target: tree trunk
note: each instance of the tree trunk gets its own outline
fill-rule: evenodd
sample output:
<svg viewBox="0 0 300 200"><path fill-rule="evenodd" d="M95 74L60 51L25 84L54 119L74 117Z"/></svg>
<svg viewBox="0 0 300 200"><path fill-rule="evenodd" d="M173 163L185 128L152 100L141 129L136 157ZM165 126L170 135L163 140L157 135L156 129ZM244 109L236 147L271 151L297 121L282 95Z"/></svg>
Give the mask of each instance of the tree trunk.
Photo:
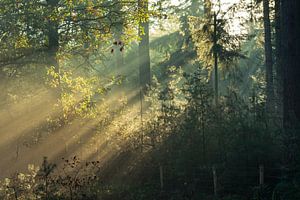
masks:
<svg viewBox="0 0 300 200"><path fill-rule="evenodd" d="M151 82L150 62L149 41L149 24L148 17L144 17L144 19L140 21L139 35L141 39L138 50L139 54L139 65L140 81L140 85L143 90L145 90L148 84L149 86ZM139 8L142 14L146 16L148 15L148 0L139 0Z"/></svg>
<svg viewBox="0 0 300 200"><path fill-rule="evenodd" d="M116 71L119 71L123 64L123 41L121 41L121 37L123 30L123 21L122 17L119 17L115 23L116 23L114 27L114 38L115 40L114 45L114 49L115 55L114 53L115 59L115 66ZM122 2L119 0L116 1L118 2L115 6L115 7L114 11L117 13L121 13L122 7Z"/></svg>
<svg viewBox="0 0 300 200"><path fill-rule="evenodd" d="M215 105L218 106L219 102L219 96L218 75L218 51L217 47L218 43L217 32L217 17L215 12L214 15L214 23L213 42L213 48L214 66L214 91Z"/></svg>
<svg viewBox="0 0 300 200"><path fill-rule="evenodd" d="M297 157L297 152L299 152L299 139L300 111L300 83L299 79L300 75L300 30L300 18L298 9L300 5L300 0L281 0L282 11L281 36L281 57L282 65L284 69L283 82L283 90L284 114L283 118L284 122L284 135L286 140L285 143L287 151L285 155L285 160L287 165L293 165L298 158L299 160L299 154Z"/></svg>
<svg viewBox="0 0 300 200"><path fill-rule="evenodd" d="M270 19L269 12L270 14L269 4L269 0L263 0L263 13L264 29L265 49L265 56L266 76L266 111L268 123L270 121L270 117L274 115L274 96L273 75L273 64L272 51L271 30Z"/></svg>
<svg viewBox="0 0 300 200"><path fill-rule="evenodd" d="M57 59L57 54L59 46L58 39L58 32L56 24L50 22L48 31L49 31L48 35L49 45L48 50L50 62L49 64L54 67L55 67L55 70L58 74L59 70L59 67Z"/></svg>
<svg viewBox="0 0 300 200"><path fill-rule="evenodd" d="M300 25L299 12L297 9L300 3L298 0L291 0L287 1L285 0L281 0L282 8L282 23L281 27L282 33L281 38L282 54L282 58L281 58L284 70L284 124L285 128L294 128L298 126L300 121L300 80L299 82L300 74L300 38Z"/></svg>
<svg viewBox="0 0 300 200"><path fill-rule="evenodd" d="M55 71L58 75L60 72L59 64L57 59L57 55L59 48L59 39L58 26L58 22L55 20L49 19L48 24L48 31L47 35L48 37L48 49L49 63L52 68L53 66ZM49 8L51 13L56 11L55 10L57 9L58 1L49 1L50 8ZM59 98L61 97L61 91L60 82L60 78L59 80L59 84L55 91L54 92L58 99Z"/></svg>
<svg viewBox="0 0 300 200"><path fill-rule="evenodd" d="M276 49L275 53L276 57L276 94L277 100L276 102L278 122L279 128L283 128L283 76L283 69L280 55L281 49L281 11L280 0L275 0L275 40Z"/></svg>

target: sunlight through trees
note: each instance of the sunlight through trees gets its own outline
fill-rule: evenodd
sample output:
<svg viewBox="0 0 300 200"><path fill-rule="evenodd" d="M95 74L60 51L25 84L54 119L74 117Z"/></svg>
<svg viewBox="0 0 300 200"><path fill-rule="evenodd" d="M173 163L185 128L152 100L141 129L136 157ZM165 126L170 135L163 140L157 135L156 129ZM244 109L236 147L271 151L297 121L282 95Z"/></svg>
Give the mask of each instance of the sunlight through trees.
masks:
<svg viewBox="0 0 300 200"><path fill-rule="evenodd" d="M299 21L299 1L269 0L51 0L0 0L0 200L151 200L155 199L172 200L193 200L197 199L242 200L252 199L293 200L299 199L300 169L300 114Z"/></svg>

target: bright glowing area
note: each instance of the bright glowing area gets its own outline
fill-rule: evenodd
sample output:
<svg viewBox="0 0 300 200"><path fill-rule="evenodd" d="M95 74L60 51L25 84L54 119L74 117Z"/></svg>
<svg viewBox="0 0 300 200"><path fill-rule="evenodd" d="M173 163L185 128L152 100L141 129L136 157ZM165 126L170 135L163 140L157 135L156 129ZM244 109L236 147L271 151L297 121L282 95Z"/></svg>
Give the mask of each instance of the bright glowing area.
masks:
<svg viewBox="0 0 300 200"><path fill-rule="evenodd" d="M241 3L241 0L214 0L213 3L213 9L216 13L220 12L222 17L226 19L229 19L229 25L228 23L230 33L233 34L244 34L248 31L247 30L244 25L245 19L249 18L250 17L250 13L246 12L247 11L237 9L233 9L237 4ZM248 0L245 2L250 3L251 1L252 0Z"/></svg>
<svg viewBox="0 0 300 200"><path fill-rule="evenodd" d="M136 200L233 199L237 200L256 199L300 199L297 167L300 163L298 151L300 112L299 74L298 43L296 36L300 34L290 19L297 18L298 10L289 4L299 1L211 0L54 0L16 1L0 0L0 192L0 200Z"/></svg>
<svg viewBox="0 0 300 200"><path fill-rule="evenodd" d="M179 5L180 4L180 0L171 0L173 6L174 5Z"/></svg>

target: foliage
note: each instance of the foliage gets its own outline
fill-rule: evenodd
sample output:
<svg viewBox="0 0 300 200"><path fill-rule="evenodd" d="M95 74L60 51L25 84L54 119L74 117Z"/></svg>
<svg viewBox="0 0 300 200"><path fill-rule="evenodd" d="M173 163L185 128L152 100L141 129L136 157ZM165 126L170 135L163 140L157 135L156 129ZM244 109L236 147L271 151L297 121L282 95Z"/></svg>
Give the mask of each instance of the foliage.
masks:
<svg viewBox="0 0 300 200"><path fill-rule="evenodd" d="M195 17L190 17L189 22L193 40L195 44L197 52L198 58L201 62L203 62L205 67L207 67L211 72L213 64L213 52L217 52L218 58L224 69L227 69L236 59L244 57L240 52L240 46L241 36L235 35L230 34L226 28L227 21L224 19L218 19L216 14L216 27L214 27L214 22L212 18L208 18L204 19ZM216 31L216 35L214 35L214 31ZM214 44L214 40L216 40L216 44Z"/></svg>
<svg viewBox="0 0 300 200"><path fill-rule="evenodd" d="M213 199L214 185L213 167L216 173L218 198L226 200L259 199L286 200L299 199L299 187L298 130L282 130L275 127L271 129L267 126L265 108L266 96L265 91L263 35L260 22L258 11L244 1L216 14L215 27L212 11L217 9L212 1L182 0L176 8L168 1L162 0L150 3L148 12L142 5L148 0L134 1L50 0L44 1L0 0L0 79L1 86L0 113L11 113L9 117L1 117L1 151L7 147L3 163L20 163L24 157L19 155L20 148L26 152L43 150L54 157L51 161L45 157L40 167L29 165L27 173L16 173L0 182L0 198L9 200L66 199L76 200L85 199L129 199L167 199L171 200L194 199ZM152 82L145 94L140 88L137 53L140 40L138 32L140 22L149 22L153 29L161 28L150 41L152 75ZM211 73L214 62L214 52L217 56L221 69L219 105L214 105ZM231 32L232 20L237 9L253 13L255 19L240 19L245 25L246 35ZM259 175L258 166L263 164L265 168L265 184L259 186ZM16 160L6 158L6 152L16 151ZM281 162L284 154L291 151L296 153L287 155L292 161ZM57 160L61 154L68 158Z"/></svg>
<svg viewBox="0 0 300 200"><path fill-rule="evenodd" d="M59 73L56 73L54 67L48 69L48 73L49 77L47 81L49 86L56 88L61 91L61 98L59 99L61 106L62 104L64 114L64 118L67 118L73 115L77 115L81 117L95 117L97 114L97 106L95 100L94 101L95 96L99 96L105 93L109 89L103 87L100 83L99 78L95 76L86 78L81 76L76 76L75 78L71 71L67 71Z"/></svg>
<svg viewBox="0 0 300 200"><path fill-rule="evenodd" d="M38 184L36 180L35 180L37 176L39 169L32 165L29 165L28 168L29 173L28 174L18 173L14 174L12 177L4 179L1 183L0 190L0 197L3 199L8 199L6 200L15 199L41 199L41 196L37 193L35 193L36 188L37 190Z"/></svg>

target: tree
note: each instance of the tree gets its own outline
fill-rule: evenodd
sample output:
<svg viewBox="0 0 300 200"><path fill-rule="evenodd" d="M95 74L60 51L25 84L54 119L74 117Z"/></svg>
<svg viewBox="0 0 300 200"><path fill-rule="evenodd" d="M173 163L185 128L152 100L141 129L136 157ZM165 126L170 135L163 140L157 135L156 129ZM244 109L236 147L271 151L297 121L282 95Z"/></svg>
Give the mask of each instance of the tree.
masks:
<svg viewBox="0 0 300 200"><path fill-rule="evenodd" d="M297 9L299 5L299 1L293 0L289 1L285 1L281 0L282 10L282 20L281 29L282 33L281 38L281 42L282 50L281 55L282 63L284 67L284 124L286 128L296 128L300 120L300 81L298 80L300 76L299 58L300 54L300 49L299 51L300 43L299 39L300 35L299 18L299 13Z"/></svg>
<svg viewBox="0 0 300 200"><path fill-rule="evenodd" d="M279 125L282 129L283 125L282 123L283 115L283 67L281 61L281 12L281 4L280 0L275 0L275 9L274 7L275 13L275 57L276 77L276 96L277 102L276 102L279 121Z"/></svg>
<svg viewBox="0 0 300 200"><path fill-rule="evenodd" d="M226 26L228 21L224 16L229 12L221 13L212 13L212 11L208 12L208 9L212 7L206 5L205 9L206 11L204 19L193 17L190 18L190 22L193 41L194 41L196 50L197 50L198 58L205 68L213 75L214 85L214 97L215 105L219 105L219 71L221 65L225 70L235 60L238 58L242 58L244 57L240 52L240 44L241 36L235 35L230 34Z"/></svg>
<svg viewBox="0 0 300 200"><path fill-rule="evenodd" d="M124 64L123 61L123 56L124 44L122 40L123 24L124 19L123 18L122 5L122 1L118 0L117 0L118 4L115 4L117 5L113 7L113 11L117 13L119 13L120 17L119 18L116 22L114 27L113 28L114 40L115 40L113 44L114 46L113 50L115 54L115 65L116 69L120 69L120 67Z"/></svg>
<svg viewBox="0 0 300 200"><path fill-rule="evenodd" d="M0 63L1 67L5 66L30 64L35 63L54 66L59 73L59 62L63 54L77 54L83 51L87 51L94 52L105 39L109 39L112 27L119 23L122 14L133 15L133 11L135 11L136 5L134 2L126 2L127 7L125 12L117 12L111 8L118 7L121 3L125 4L123 1L90 1L86 0L80 1L54 0L49 0L43 1L39 0L29 1L22 0L17 2L5 0L0 0L1 7L0 11L1 23L0 32L2 36L1 41ZM89 48L82 48L88 43L89 41ZM130 17L130 20L136 20L136 17ZM129 24L124 22L123 26ZM133 8L129 8L131 4Z"/></svg>
<svg viewBox="0 0 300 200"><path fill-rule="evenodd" d="M201 138L201 140L197 146L201 143L202 149L202 158L203 164L206 164L207 158L207 133L206 127L211 119L211 110L213 109L212 104L212 91L208 84L207 79L199 67L194 73L190 75L186 75L187 82L184 86L183 90L185 93L185 97L188 103L186 104L188 105L186 109L187 114L186 118L186 132L192 135L192 141L196 141L196 138ZM194 137L198 135L202 136Z"/></svg>
<svg viewBox="0 0 300 200"><path fill-rule="evenodd" d="M264 41L265 49L265 55L266 75L266 112L268 116L268 118L273 115L274 115L274 97L273 76L273 70L272 45L271 32L270 15L269 0L263 0L263 11L264 31L264 35L265 43Z"/></svg>
<svg viewBox="0 0 300 200"><path fill-rule="evenodd" d="M299 144L300 106L300 83L299 79L300 75L300 68L299 64L300 52L300 15L297 8L300 6L300 2L296 0L285 1L283 0L281 2L282 19L281 28L281 62L284 69L283 80L283 91L284 113L283 119L285 132L286 144L288 146L285 159L289 164L295 164L295 162L299 157L296 152L299 152Z"/></svg>
<svg viewBox="0 0 300 200"><path fill-rule="evenodd" d="M215 101L215 105L218 106L219 96L219 89L218 82L219 84L218 66L218 38L217 33L218 35L217 28L217 17L216 13L214 13L213 22L213 47L212 47L214 63L214 90L215 94L214 95Z"/></svg>
<svg viewBox="0 0 300 200"><path fill-rule="evenodd" d="M148 4L149 4L148 0L138 0L138 6L141 17L142 16L139 23L139 36L141 40L139 44L138 53L139 51L139 65L140 83L140 87L145 91L146 87L150 85L151 81L150 57L149 44L149 23Z"/></svg>

